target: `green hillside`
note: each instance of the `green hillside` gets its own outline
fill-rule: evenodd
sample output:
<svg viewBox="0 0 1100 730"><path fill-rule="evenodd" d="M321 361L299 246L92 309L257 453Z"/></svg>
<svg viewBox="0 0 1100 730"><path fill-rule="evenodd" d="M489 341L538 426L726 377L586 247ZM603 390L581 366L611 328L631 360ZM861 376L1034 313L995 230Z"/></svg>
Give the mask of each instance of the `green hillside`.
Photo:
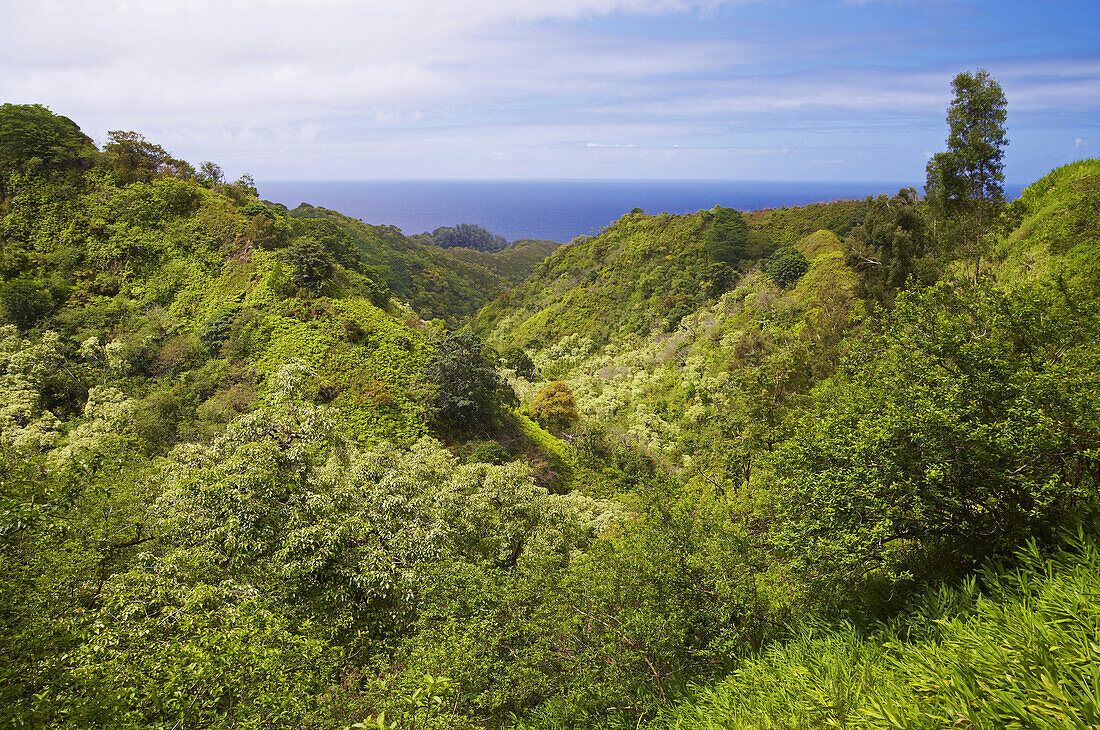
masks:
<svg viewBox="0 0 1100 730"><path fill-rule="evenodd" d="M566 382L583 422L635 444L695 492L694 510L713 501L734 513L729 524L752 531L718 550L714 565L737 543L756 564L752 595L759 616L801 616L791 634L717 685L696 684L676 710L661 713L653 727L902 727L950 725L952 717L1021 718L1038 727L1087 727L1096 721L1097 695L1080 672L1099 658L1087 637L1097 630L1097 617L1075 609L1089 582L1092 541L1052 560L1029 551L1020 577L994 566L976 582L948 589L972 565L1009 557L1029 539L1048 542L1095 510L1095 449L1100 443L1097 258L1100 219L1094 216L1100 160L1055 169L1009 206L980 287L966 281L967 263L925 241L924 272L937 271L935 285L897 293L896 303L884 309L881 288L868 288L869 272L847 266L886 207L867 200L860 223L842 240L828 230L804 236L796 244L810 264L797 283L781 288L758 267L748 268L731 291L703 302L668 332L661 298L640 299L633 285L659 257L623 255L670 230L664 218L611 228L605 242L585 242L553 256L526 285L485 309L475 321L497 341L523 343L543 376ZM649 324L649 335L608 331L615 317L592 316L559 303L602 295L601 308ZM660 244L696 262L702 258L699 229L685 226L683 239ZM1045 641L1061 658L1029 659L1016 652ZM614 242L608 270L591 265L591 254ZM532 401L541 384L515 377L521 400ZM1062 614L1076 616L1067 635L1047 639ZM795 209L781 213L785 229L806 230ZM989 659L980 668L967 666L974 651ZM716 529L699 515L690 529ZM615 268L627 259L635 265L633 276ZM947 593L921 594L931 583ZM1013 670L1007 684L993 680Z"/></svg>
<svg viewBox="0 0 1100 730"><path fill-rule="evenodd" d="M521 239L511 243L503 250L491 253L465 248L453 248L449 251L454 257L472 264L478 265L496 273L513 286L520 283L528 277L540 263L562 245L554 241L530 239Z"/></svg>
<svg viewBox="0 0 1100 730"><path fill-rule="evenodd" d="M496 341L536 347L549 344L566 334L577 334L601 341L611 337L647 336L655 325L671 332L682 318L730 288L779 249L795 245L805 235L831 224L833 232L846 236L858 220L867 203L845 201L789 210L760 211L744 219L738 212L722 208L685 215L629 213L594 237L587 237L561 249L541 264L524 284L498 298L477 315L470 327ZM791 232L805 229L807 233L794 236ZM738 230L728 228L734 220Z"/></svg>
<svg viewBox="0 0 1100 730"><path fill-rule="evenodd" d="M1056 276L1086 282L1099 271L1097 257L1100 252L1100 232L1097 222L1100 211L1100 173L1095 160L1087 160L1061 167L1026 188L1007 210L1004 223L1005 233L998 242L994 255L1000 278Z"/></svg>
<svg viewBox="0 0 1100 730"><path fill-rule="evenodd" d="M344 245L356 250L362 263L375 279L385 283L394 294L411 305L424 319L441 318L450 326L457 326L495 296L509 289L528 275L558 244L546 241L520 241L499 252L489 253L467 249L443 249L421 240L405 237L396 227L370 225L328 209L303 204L288 213L293 219L303 222L306 230L324 230L325 234L342 240Z"/></svg>

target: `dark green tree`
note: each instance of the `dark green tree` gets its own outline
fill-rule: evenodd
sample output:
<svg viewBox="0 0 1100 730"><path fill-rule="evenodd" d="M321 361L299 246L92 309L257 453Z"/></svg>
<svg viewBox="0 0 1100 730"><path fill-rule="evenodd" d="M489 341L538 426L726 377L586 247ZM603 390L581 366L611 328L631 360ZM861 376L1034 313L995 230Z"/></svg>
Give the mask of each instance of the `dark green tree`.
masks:
<svg viewBox="0 0 1100 730"><path fill-rule="evenodd" d="M974 279L978 278L985 242L985 234L1004 201L1003 154L1008 142L1004 125L1007 117L1005 96L998 82L983 68L975 74L961 73L952 81L954 97L946 112L948 125L947 152L936 155L928 165L926 191L929 200L940 217L956 219L958 227L955 232L963 251L974 259Z"/></svg>
<svg viewBox="0 0 1100 730"><path fill-rule="evenodd" d="M29 276L21 276L0 284L0 308L5 320L23 330L31 329L56 305L49 291L42 286L43 281Z"/></svg>
<svg viewBox="0 0 1100 730"><path fill-rule="evenodd" d="M931 244L938 247L944 253L948 248L947 243L957 237L953 233L952 201L958 200L957 182L959 177L955 174L955 159L950 153L943 152L934 154L926 166L925 198L929 214Z"/></svg>
<svg viewBox="0 0 1100 730"><path fill-rule="evenodd" d="M723 263L735 265L739 259L743 258L742 254L749 235L749 230L740 212L734 209L717 206L711 218L711 225L707 233L706 242L709 263Z"/></svg>
<svg viewBox="0 0 1100 730"><path fill-rule="evenodd" d="M422 370L422 379L436 388L431 403L439 426L464 437L492 427L501 415L505 405L516 405L518 401L513 390L496 370L497 354L477 336L470 333L460 333L448 337L437 344L434 352Z"/></svg>
<svg viewBox="0 0 1100 730"><path fill-rule="evenodd" d="M487 252L496 252L505 249L508 244L506 239L502 236L493 234L482 226L468 223L461 223L454 227L441 227L434 230L430 235L431 240L434 245L446 248L464 247Z"/></svg>
<svg viewBox="0 0 1100 730"><path fill-rule="evenodd" d="M513 369L518 376L532 381L538 378L538 374L537 369L534 363L526 351L519 347L511 347L501 351L501 359L504 366Z"/></svg>
<svg viewBox="0 0 1100 730"><path fill-rule="evenodd" d="M230 337L235 320L239 317L242 311L242 307L234 306L219 313L204 322L197 332L198 339L211 357L218 357L223 346Z"/></svg>
<svg viewBox="0 0 1100 730"><path fill-rule="evenodd" d="M805 256L797 249L792 246L786 246L778 249L763 263L762 268L765 274L776 286L787 287L797 282L809 269L809 263Z"/></svg>
<svg viewBox="0 0 1100 730"><path fill-rule="evenodd" d="M114 130L109 132L110 141L105 145L104 150L108 164L120 184L127 184L140 181L148 182L169 163L177 163L163 147L147 141L142 134L130 131Z"/></svg>
<svg viewBox="0 0 1100 730"><path fill-rule="evenodd" d="M96 150L92 140L80 130L79 126L69 118L52 113L45 107L39 104L29 105L3 104L0 108L0 173L12 165L39 164L51 168L67 166L88 167Z"/></svg>
<svg viewBox="0 0 1100 730"><path fill-rule="evenodd" d="M729 264L725 262L717 262L710 264L707 270L707 294L711 297L718 297L735 285L739 278L735 269Z"/></svg>
<svg viewBox="0 0 1100 730"><path fill-rule="evenodd" d="M904 188L891 198L884 195L867 199L868 212L862 224L856 227L845 240L845 262L860 275L859 294L882 300L890 300L894 292L904 286L909 276L918 273L918 268L926 252L925 225L915 188Z"/></svg>
<svg viewBox="0 0 1100 730"><path fill-rule="evenodd" d="M296 285L318 293L326 282L333 274L336 264L332 256L323 244L311 238L305 237L296 240L287 249L284 258L292 266L291 281Z"/></svg>
<svg viewBox="0 0 1100 730"><path fill-rule="evenodd" d="M360 262L360 251L349 233L331 220L323 218L306 218L293 220L294 232L298 235L315 240L325 248L337 263L347 268L356 268ZM267 210L267 214L274 218L274 211Z"/></svg>

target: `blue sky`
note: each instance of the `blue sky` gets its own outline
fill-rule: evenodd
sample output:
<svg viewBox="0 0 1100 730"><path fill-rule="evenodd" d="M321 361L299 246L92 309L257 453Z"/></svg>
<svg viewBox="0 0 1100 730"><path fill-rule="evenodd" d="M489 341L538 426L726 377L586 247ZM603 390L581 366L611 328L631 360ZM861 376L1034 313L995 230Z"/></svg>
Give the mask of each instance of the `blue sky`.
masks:
<svg viewBox="0 0 1100 730"><path fill-rule="evenodd" d="M943 148L951 78L960 71L987 68L1002 83L1009 105L1006 175L1011 182L1027 183L1066 161L1100 154L1100 1L868 0L773 1L729 0L312 0L164 0L0 0L0 101L43 103L72 118L101 143L110 129L135 129L184 159L219 161L231 177L248 171L258 179L375 179L568 178L921 181L927 156Z"/></svg>

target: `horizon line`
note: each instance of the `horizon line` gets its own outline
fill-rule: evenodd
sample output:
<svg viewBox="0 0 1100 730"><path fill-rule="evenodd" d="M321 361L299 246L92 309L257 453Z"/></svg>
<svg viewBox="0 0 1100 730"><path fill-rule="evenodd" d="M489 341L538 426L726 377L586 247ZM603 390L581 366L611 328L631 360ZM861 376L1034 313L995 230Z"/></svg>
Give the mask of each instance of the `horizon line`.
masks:
<svg viewBox="0 0 1100 730"><path fill-rule="evenodd" d="M918 184L895 180L832 180L810 179L774 179L768 178L750 179L700 178L528 178L522 177L476 178L310 178L256 179L255 184L352 183L493 183L638 183L661 184L690 183L746 183L840 185L897 185L922 189L923 183ZM1005 181L1005 187L1026 187L1036 181Z"/></svg>

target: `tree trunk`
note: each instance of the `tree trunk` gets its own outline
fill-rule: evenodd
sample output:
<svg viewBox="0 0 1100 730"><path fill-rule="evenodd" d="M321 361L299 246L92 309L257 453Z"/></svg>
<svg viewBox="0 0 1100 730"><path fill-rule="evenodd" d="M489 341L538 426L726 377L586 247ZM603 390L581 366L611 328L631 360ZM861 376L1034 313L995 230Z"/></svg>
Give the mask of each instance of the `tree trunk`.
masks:
<svg viewBox="0 0 1100 730"><path fill-rule="evenodd" d="M983 206L979 200L976 216L977 225L975 233L976 242L974 272L974 284L977 285L979 278L979 270L982 251L983 240L982 236L983 230Z"/></svg>

